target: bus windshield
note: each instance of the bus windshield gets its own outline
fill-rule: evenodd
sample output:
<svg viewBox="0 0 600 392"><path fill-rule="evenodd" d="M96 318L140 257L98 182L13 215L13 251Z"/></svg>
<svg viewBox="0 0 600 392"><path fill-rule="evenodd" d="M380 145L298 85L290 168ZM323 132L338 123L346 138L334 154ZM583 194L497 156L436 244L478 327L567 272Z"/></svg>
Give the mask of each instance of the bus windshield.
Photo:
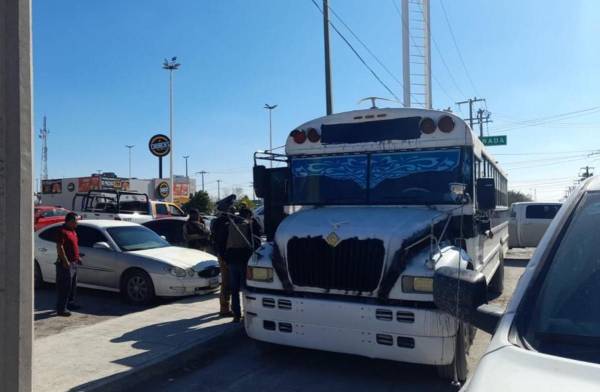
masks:
<svg viewBox="0 0 600 392"><path fill-rule="evenodd" d="M470 155L459 148L452 149L375 153L367 154L294 158L291 162L292 184L291 202L295 204L450 204L456 203L450 191L450 183L463 183L467 185L467 191L472 188L472 161Z"/></svg>

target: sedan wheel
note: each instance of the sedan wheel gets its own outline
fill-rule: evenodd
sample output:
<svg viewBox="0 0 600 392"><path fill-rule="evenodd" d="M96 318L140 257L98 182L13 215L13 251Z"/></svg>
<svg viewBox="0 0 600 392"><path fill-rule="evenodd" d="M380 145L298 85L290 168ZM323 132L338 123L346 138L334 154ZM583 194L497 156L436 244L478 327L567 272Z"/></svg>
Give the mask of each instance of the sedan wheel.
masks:
<svg viewBox="0 0 600 392"><path fill-rule="evenodd" d="M123 284L122 291L128 301L133 304L140 305L145 305L151 302L155 297L152 281L148 274L142 271L135 271L128 274L125 278Z"/></svg>
<svg viewBox="0 0 600 392"><path fill-rule="evenodd" d="M43 287L44 286L44 282L42 276L41 269L36 261L34 264L34 287L35 289L39 289Z"/></svg>

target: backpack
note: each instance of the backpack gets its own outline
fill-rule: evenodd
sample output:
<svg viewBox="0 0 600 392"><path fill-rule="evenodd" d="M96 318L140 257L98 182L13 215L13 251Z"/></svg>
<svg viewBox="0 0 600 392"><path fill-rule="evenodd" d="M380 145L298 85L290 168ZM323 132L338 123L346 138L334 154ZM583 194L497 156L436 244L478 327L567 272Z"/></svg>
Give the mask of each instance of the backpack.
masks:
<svg viewBox="0 0 600 392"><path fill-rule="evenodd" d="M247 221L239 222L231 221L228 226L228 233L226 247L228 249L252 249L252 239L250 225Z"/></svg>

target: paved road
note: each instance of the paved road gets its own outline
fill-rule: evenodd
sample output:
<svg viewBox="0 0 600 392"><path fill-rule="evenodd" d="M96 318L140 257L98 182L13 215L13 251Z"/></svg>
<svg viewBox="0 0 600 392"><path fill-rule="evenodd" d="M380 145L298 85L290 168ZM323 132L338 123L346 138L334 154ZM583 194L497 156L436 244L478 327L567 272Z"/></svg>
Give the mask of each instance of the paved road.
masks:
<svg viewBox="0 0 600 392"><path fill-rule="evenodd" d="M56 316L55 309L56 293L54 285L49 285L35 291L34 306L34 331L36 339L59 333L69 329L91 325L99 322L131 313L148 309L150 307L143 307L130 305L125 302L118 293L114 293L88 289L78 289L77 302L82 305L81 309L72 313L72 316L67 318ZM162 300L153 305L154 306L169 302L168 300Z"/></svg>
<svg viewBox="0 0 600 392"><path fill-rule="evenodd" d="M277 346L263 346L245 338L230 344L214 357L189 364L186 368L139 386L139 390L152 391L246 391L275 390L281 392L291 391L330 392L341 391L345 392L360 391L453 391L457 390L450 383L439 379L433 367L404 364L389 361L368 359L354 356ZM493 302L505 307L527 263L531 250L521 250L516 252L512 252L506 262L504 294ZM490 336L479 330L469 357L469 366L473 370L487 346Z"/></svg>

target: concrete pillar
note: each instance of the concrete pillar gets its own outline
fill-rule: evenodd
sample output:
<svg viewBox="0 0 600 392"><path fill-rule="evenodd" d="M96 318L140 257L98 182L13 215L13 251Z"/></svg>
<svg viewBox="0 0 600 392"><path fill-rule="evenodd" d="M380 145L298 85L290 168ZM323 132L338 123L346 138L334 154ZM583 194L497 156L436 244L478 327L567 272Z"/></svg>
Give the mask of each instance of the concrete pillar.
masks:
<svg viewBox="0 0 600 392"><path fill-rule="evenodd" d="M33 322L32 317L33 294L32 231L32 156L31 50L30 0L0 0L0 392L31 391L32 343Z"/></svg>

